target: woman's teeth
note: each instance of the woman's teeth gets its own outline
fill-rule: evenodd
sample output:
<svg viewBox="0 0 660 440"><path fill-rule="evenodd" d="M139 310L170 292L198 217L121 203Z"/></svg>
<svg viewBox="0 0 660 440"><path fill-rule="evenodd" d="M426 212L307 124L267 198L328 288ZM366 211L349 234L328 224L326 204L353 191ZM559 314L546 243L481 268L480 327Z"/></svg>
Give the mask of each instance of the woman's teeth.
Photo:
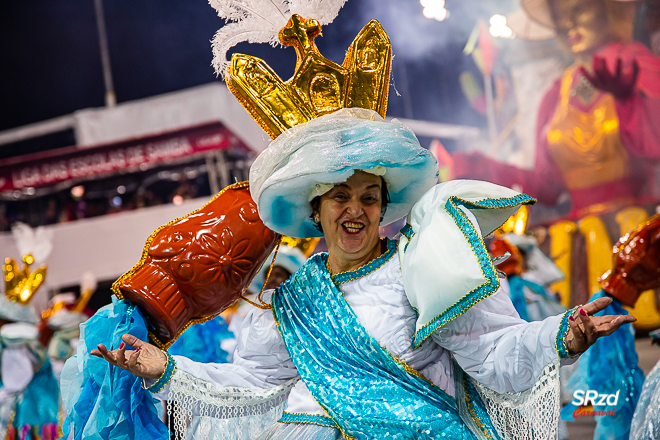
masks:
<svg viewBox="0 0 660 440"><path fill-rule="evenodd" d="M348 233L357 233L364 228L364 224L349 222L346 222L342 225Z"/></svg>

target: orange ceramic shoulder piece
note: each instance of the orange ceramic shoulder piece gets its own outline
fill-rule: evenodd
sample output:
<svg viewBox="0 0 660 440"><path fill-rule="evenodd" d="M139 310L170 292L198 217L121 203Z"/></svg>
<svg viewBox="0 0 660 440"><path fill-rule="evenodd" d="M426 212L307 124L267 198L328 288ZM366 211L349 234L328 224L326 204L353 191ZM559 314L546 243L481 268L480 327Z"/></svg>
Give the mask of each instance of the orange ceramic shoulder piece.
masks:
<svg viewBox="0 0 660 440"><path fill-rule="evenodd" d="M654 215L634 231L621 237L613 249L613 269L603 276L603 289L627 305L633 307L641 292L660 287L660 215Z"/></svg>
<svg viewBox="0 0 660 440"><path fill-rule="evenodd" d="M134 302L148 317L153 342L165 348L172 344L188 326L211 319L233 304L249 284L277 243L279 235L266 227L259 218L256 205L250 195L248 182L228 186L203 207L154 231L146 242L140 262L114 283L113 290L117 296Z"/></svg>

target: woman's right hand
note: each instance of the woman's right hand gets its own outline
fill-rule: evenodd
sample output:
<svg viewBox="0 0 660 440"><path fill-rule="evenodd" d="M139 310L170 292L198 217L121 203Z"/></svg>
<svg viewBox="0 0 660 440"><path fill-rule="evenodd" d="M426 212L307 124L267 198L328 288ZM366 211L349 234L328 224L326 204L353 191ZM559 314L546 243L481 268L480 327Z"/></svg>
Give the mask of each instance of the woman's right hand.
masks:
<svg viewBox="0 0 660 440"><path fill-rule="evenodd" d="M161 377L164 372L167 361L167 357L160 349L129 334L125 334L121 337L123 341L118 350L109 351L103 344L99 344L96 349L92 350L90 354L104 359L113 365L117 366L130 372L139 377L153 379L157 379ZM135 347L135 350L126 350L127 346Z"/></svg>

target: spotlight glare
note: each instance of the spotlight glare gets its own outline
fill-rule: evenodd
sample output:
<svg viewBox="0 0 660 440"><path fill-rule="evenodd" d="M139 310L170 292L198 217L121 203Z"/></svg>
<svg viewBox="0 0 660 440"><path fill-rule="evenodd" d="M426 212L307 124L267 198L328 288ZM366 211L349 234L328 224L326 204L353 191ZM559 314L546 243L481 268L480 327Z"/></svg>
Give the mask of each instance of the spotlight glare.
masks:
<svg viewBox="0 0 660 440"><path fill-rule="evenodd" d="M506 26L506 17L497 13L490 18L490 24L493 26L498 27L502 27Z"/></svg>
<svg viewBox="0 0 660 440"><path fill-rule="evenodd" d="M448 10L443 7L439 10L436 13L434 17L437 21L442 21L448 17Z"/></svg>
<svg viewBox="0 0 660 440"><path fill-rule="evenodd" d="M84 195L85 191L85 190L84 186L80 185L72 187L71 190L71 195L76 198L80 198Z"/></svg>

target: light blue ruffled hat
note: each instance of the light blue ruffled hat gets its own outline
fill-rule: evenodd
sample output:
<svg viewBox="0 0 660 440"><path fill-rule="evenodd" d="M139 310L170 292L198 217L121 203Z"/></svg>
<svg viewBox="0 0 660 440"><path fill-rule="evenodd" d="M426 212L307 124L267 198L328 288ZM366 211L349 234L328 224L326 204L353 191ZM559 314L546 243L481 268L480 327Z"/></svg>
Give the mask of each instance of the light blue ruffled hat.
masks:
<svg viewBox="0 0 660 440"><path fill-rule="evenodd" d="M313 198L326 192L334 185L346 181L357 169L382 176L386 182L391 199L381 225L387 225L405 216L416 201L438 181L438 163L429 151L421 147L412 130L395 120L387 122L375 111L359 108L348 108L339 110L294 127L278 136L256 159L250 170L250 190L262 220L271 229L288 236L304 238L322 236L310 218L312 211L310 202Z"/></svg>

